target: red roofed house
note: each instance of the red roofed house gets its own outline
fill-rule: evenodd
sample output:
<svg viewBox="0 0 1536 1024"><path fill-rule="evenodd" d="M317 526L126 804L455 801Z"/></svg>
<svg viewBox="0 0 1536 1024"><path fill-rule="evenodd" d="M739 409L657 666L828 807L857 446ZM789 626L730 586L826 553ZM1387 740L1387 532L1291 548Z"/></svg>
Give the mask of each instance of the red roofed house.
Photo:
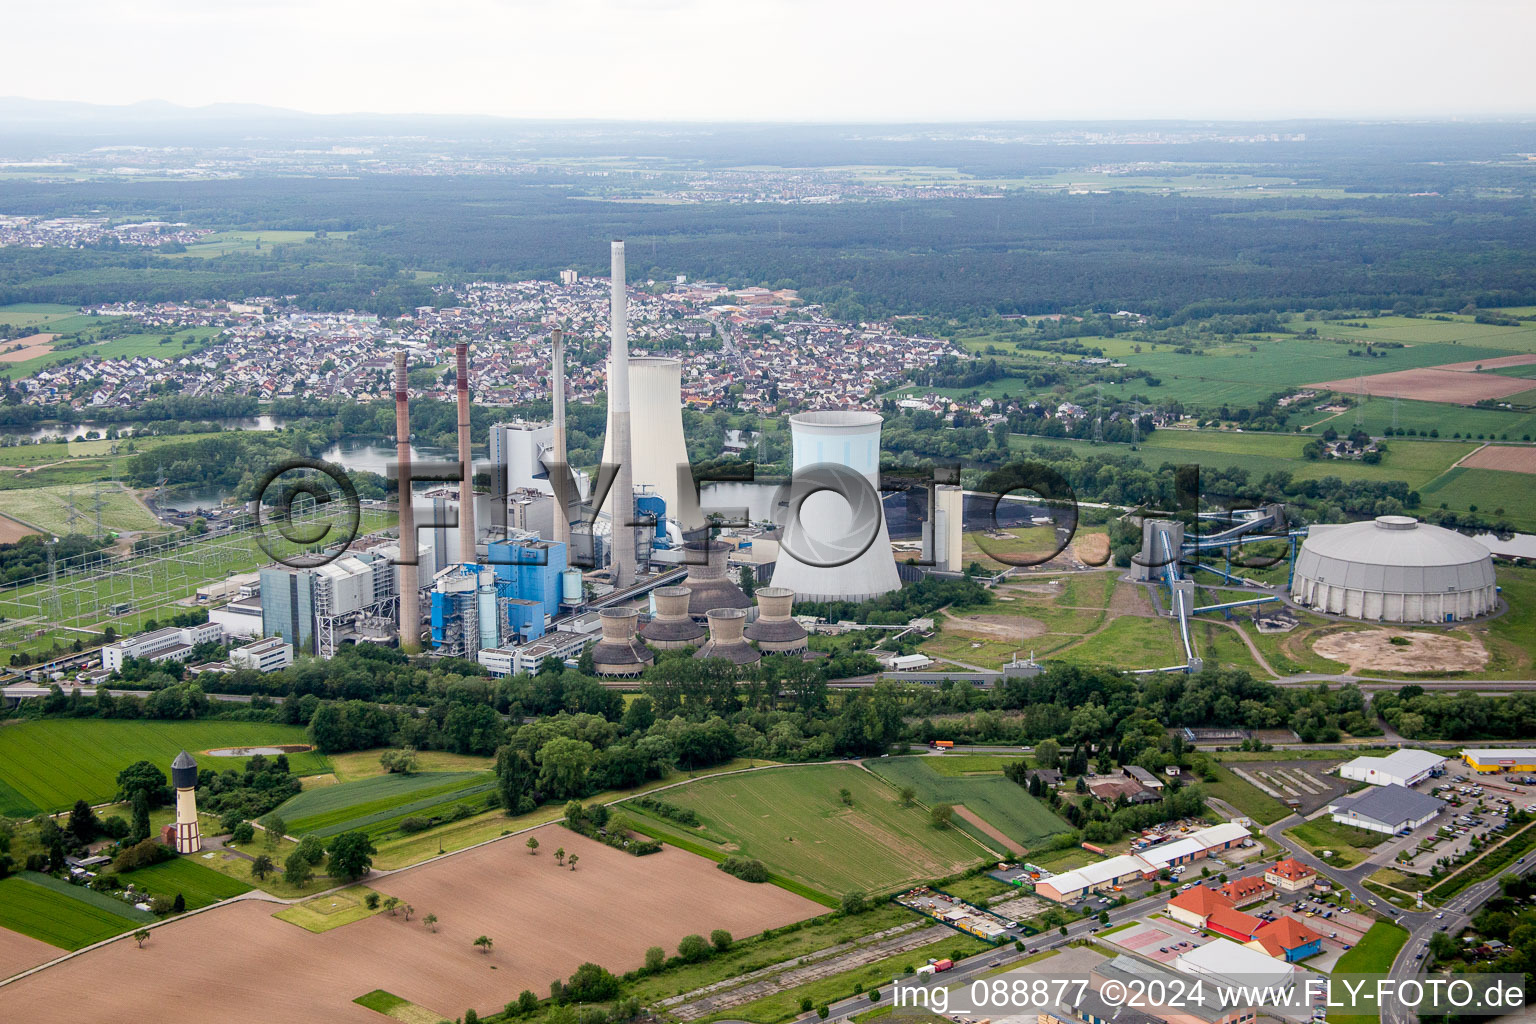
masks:
<svg viewBox="0 0 1536 1024"><path fill-rule="evenodd" d="M1276 921L1263 924L1248 945L1259 948L1272 957L1294 963L1321 952L1321 936L1292 917L1280 916Z"/></svg>
<svg viewBox="0 0 1536 1024"><path fill-rule="evenodd" d="M1264 880L1280 892L1291 893L1309 888L1316 880L1317 871L1293 858L1287 858L1277 862L1274 866L1265 871Z"/></svg>
<svg viewBox="0 0 1536 1024"><path fill-rule="evenodd" d="M1210 930L1245 943L1253 939L1264 923L1258 918L1230 907L1214 910L1207 919L1206 928Z"/></svg>
<svg viewBox="0 0 1536 1024"><path fill-rule="evenodd" d="M1235 907L1242 907L1266 899L1273 893L1273 887L1260 876L1249 876L1228 882L1220 887L1219 891L1229 899Z"/></svg>
<svg viewBox="0 0 1536 1024"><path fill-rule="evenodd" d="M1221 910L1233 910L1233 903L1229 898L1216 889L1198 885L1193 888L1180 893L1169 900L1167 910L1170 917L1180 922L1196 928L1205 928L1212 914Z"/></svg>

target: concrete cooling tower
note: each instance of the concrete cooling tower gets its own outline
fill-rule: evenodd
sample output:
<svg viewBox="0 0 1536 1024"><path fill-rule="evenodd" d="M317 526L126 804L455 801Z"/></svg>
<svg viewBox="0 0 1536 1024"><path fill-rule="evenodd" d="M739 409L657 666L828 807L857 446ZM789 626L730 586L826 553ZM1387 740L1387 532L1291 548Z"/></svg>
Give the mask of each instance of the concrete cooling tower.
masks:
<svg viewBox="0 0 1536 1024"><path fill-rule="evenodd" d="M677 649L696 645L706 635L706 628L689 615L690 590L687 586L660 587L653 592L655 614L647 625L640 630L640 636L650 645L660 650Z"/></svg>
<svg viewBox="0 0 1536 1024"><path fill-rule="evenodd" d="M745 627L744 635L764 652L781 653L802 653L809 647L807 630L791 615L794 592L783 588L759 587L755 593L759 613L755 621Z"/></svg>
<svg viewBox="0 0 1536 1024"><path fill-rule="evenodd" d="M684 531L704 525L689 473L686 485L680 485L678 466L688 466L688 457L681 416L681 360L662 357L631 357L629 361L629 382L633 480L636 487L648 487L665 500L667 516L677 521ZM603 454L604 463L613 462L614 406L610 401ZM611 498L604 506L611 512Z"/></svg>
<svg viewBox="0 0 1536 1024"><path fill-rule="evenodd" d="M718 608L707 612L709 639L694 655L695 659L723 658L739 666L759 663L762 654L745 639L743 631L749 611L739 608Z"/></svg>
<svg viewBox="0 0 1536 1024"><path fill-rule="evenodd" d="M600 613L602 637L592 649L594 668L598 676L636 677L654 661L654 657L637 636L638 612L626 609L602 609Z"/></svg>
<svg viewBox="0 0 1536 1024"><path fill-rule="evenodd" d="M781 489L776 503L784 533L771 586L793 590L799 599L813 601L836 600L863 601L901 588L878 491L881 427L884 420L878 414L861 411L818 411L791 416L793 480ZM854 488L856 477L862 477L870 486ZM839 484L848 497L827 488Z"/></svg>

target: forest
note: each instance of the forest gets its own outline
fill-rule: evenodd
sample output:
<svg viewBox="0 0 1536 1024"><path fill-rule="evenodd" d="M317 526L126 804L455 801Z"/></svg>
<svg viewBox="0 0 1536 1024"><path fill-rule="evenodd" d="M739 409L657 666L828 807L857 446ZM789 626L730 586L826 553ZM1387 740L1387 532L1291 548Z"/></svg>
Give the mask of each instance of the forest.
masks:
<svg viewBox="0 0 1536 1024"><path fill-rule="evenodd" d="M1434 176L1453 178L1439 197L1414 196L1407 187L1343 198L1269 198L1198 199L1116 192L1100 195L1010 193L994 200L942 199L800 206L720 204L674 205L580 201L579 190L493 178L247 179L220 182L10 184L11 212L105 207L214 225L347 230L352 234L194 260L109 246L75 250L0 248L0 303L236 298L293 294L301 306L317 310L360 309L391 316L433 297L412 271L437 272L447 279L551 277L568 266L590 275L606 273L607 238L626 237L636 280L686 273L693 279L793 287L847 320L904 313L971 315L1127 308L1159 317L1313 309L1522 305L1536 302L1536 207L1529 198L1480 198L1455 184L1476 171L1461 165L1435 169ZM1334 177L1363 172L1344 163L1332 167Z"/></svg>

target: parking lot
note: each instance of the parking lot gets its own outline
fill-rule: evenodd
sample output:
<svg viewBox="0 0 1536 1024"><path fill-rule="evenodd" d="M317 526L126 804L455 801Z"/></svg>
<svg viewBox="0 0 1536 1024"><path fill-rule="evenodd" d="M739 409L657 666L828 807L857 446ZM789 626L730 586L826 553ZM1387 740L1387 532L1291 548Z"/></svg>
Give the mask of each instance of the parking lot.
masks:
<svg viewBox="0 0 1536 1024"><path fill-rule="evenodd" d="M1305 961L1307 967L1330 972L1344 951L1357 943L1373 922L1371 915L1337 908L1309 895L1298 898L1289 898L1285 901L1271 901L1246 908L1247 912L1268 920L1278 919L1281 915L1291 917L1322 937L1322 953ZM1305 916L1310 911L1313 917Z"/></svg>
<svg viewBox="0 0 1536 1024"><path fill-rule="evenodd" d="M1333 760L1291 759L1291 760L1231 763L1226 766L1236 774L1282 801L1296 801L1301 814L1308 815L1348 792L1351 783L1331 774L1342 761Z"/></svg>
<svg viewBox="0 0 1536 1024"><path fill-rule="evenodd" d="M1139 922L1127 929L1102 937L1102 941L1164 964L1171 965L1178 955L1211 940L1186 926L1165 918L1152 917Z"/></svg>

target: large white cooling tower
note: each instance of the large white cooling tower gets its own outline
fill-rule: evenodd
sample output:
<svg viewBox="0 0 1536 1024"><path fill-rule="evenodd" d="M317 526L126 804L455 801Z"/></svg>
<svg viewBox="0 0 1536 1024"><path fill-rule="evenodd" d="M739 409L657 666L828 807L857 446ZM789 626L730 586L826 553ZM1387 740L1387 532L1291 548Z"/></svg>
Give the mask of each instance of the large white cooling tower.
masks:
<svg viewBox="0 0 1536 1024"><path fill-rule="evenodd" d="M794 481L782 488L778 506L784 532L771 586L793 589L801 600L866 600L901 588L878 492L882 416L864 411L820 411L791 416ZM848 498L828 491L820 477L834 478L840 471L826 467L839 467L844 480L858 474L870 485Z"/></svg>
<svg viewBox="0 0 1536 1024"><path fill-rule="evenodd" d="M686 486L679 483L679 467L689 465L681 415L681 360L662 357L630 357L629 362L630 415L632 435L632 469L634 484L638 487L648 486L666 502L667 515L677 521L683 530L701 528L703 521L688 471ZM614 410L610 401L603 455L604 463L613 462ZM611 502L605 502L605 507L611 512Z"/></svg>

